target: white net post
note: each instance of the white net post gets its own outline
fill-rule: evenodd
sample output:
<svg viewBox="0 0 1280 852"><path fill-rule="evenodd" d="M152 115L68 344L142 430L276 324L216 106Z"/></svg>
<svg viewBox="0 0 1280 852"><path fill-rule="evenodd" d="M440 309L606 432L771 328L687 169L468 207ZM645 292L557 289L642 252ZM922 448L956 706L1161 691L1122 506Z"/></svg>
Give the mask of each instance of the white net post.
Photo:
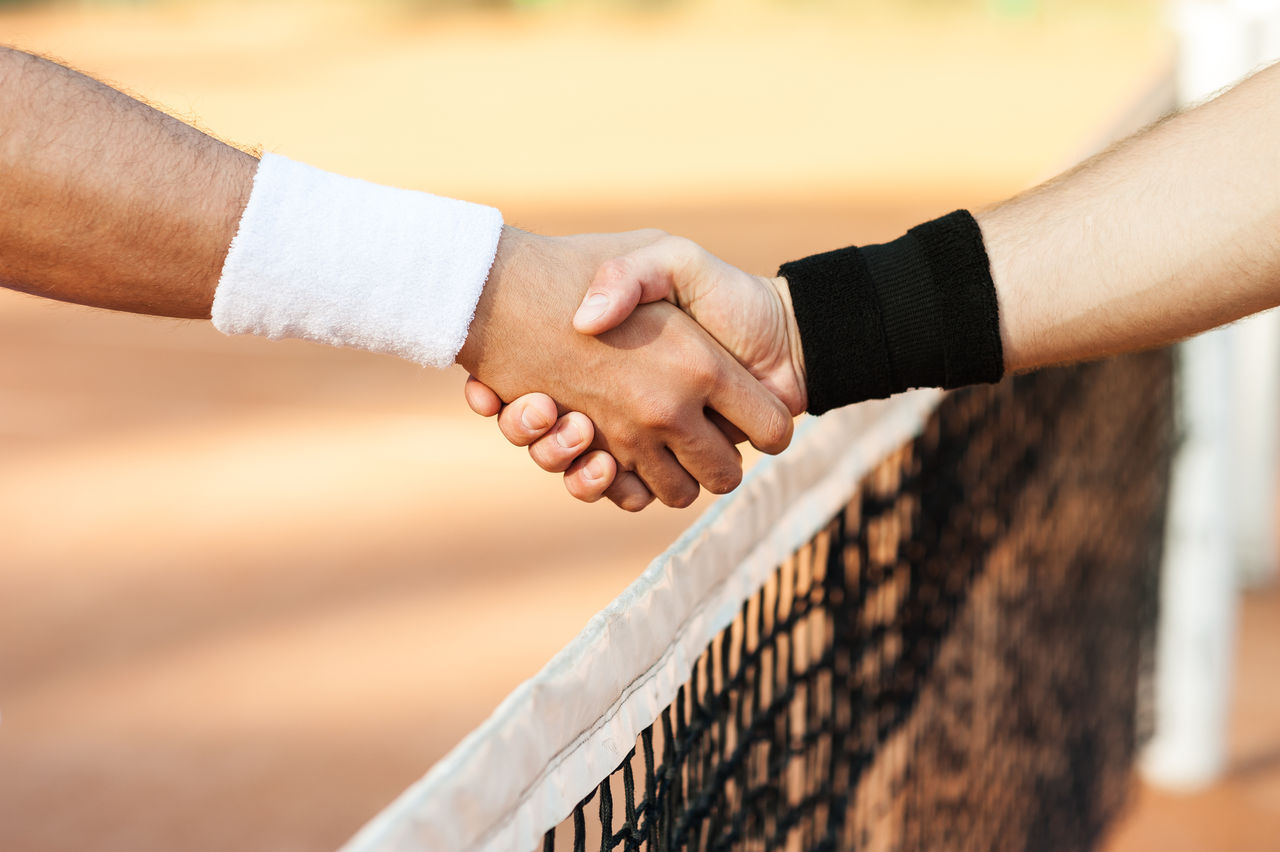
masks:
<svg viewBox="0 0 1280 852"><path fill-rule="evenodd" d="M1271 311L1238 323L1232 330L1233 386L1234 397L1232 482L1233 510L1240 578L1247 585L1260 585L1276 579L1280 555L1276 530L1277 467L1280 462L1280 312ZM1236 0L1234 4L1247 34L1244 48L1247 65L1242 74L1280 59L1280 0Z"/></svg>
<svg viewBox="0 0 1280 852"><path fill-rule="evenodd" d="M1155 674L1154 734L1141 759L1142 771L1149 782L1167 788L1192 789L1211 783L1224 767L1237 597L1232 536L1228 524L1229 459L1228 414L1230 398L1231 350L1225 329L1200 336L1181 345L1178 352L1178 418L1183 442L1173 464L1165 557L1162 574Z"/></svg>
<svg viewBox="0 0 1280 852"><path fill-rule="evenodd" d="M1275 580L1277 563L1276 509L1277 429L1280 424L1280 313L1272 311L1241 322L1229 330L1232 345L1233 447L1231 492L1239 578L1246 586L1258 586Z"/></svg>
<svg viewBox="0 0 1280 852"><path fill-rule="evenodd" d="M1276 315L1264 315L1183 343L1179 352L1179 416L1183 445L1174 463L1158 637L1154 736L1141 761L1145 777L1157 786L1192 790L1213 782L1225 767L1228 717L1239 584L1242 579L1260 580L1275 567L1274 521L1277 407L1280 402L1280 337ZM1180 39L1178 90L1181 105L1194 104L1233 84L1280 53L1280 2L1181 0L1175 6L1175 22Z"/></svg>

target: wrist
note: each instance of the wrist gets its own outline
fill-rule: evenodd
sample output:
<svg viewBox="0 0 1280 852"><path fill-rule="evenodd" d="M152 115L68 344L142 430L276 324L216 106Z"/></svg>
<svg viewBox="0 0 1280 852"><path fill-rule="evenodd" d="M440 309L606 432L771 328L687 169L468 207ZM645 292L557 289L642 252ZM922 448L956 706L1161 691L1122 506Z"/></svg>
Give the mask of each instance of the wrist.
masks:
<svg viewBox="0 0 1280 852"><path fill-rule="evenodd" d="M517 272L524 265L523 260L537 236L505 224L501 228L492 263L482 289L464 341L455 361L473 375L484 371L485 357L494 337L500 333L502 304Z"/></svg>
<svg viewBox="0 0 1280 852"><path fill-rule="evenodd" d="M1031 255L1024 246L1020 253L1017 247L1018 234L1010 221L1010 215L1002 215L1000 207L974 214L988 256L990 271L999 307L999 329L1004 367L1008 374L1040 366L1030 354L1028 343L1033 339L1026 336L1027 320L1025 308L1015 291L1014 283L1018 278L1014 268L1019 259L1025 261Z"/></svg>
<svg viewBox="0 0 1280 852"><path fill-rule="evenodd" d="M781 275L773 277L761 279L777 297L783 320L782 326L786 344L786 355L790 370L794 377L797 397L793 406L789 406L793 415L799 414L808 408L807 380L803 348L787 279Z"/></svg>
<svg viewBox="0 0 1280 852"><path fill-rule="evenodd" d="M226 334L249 333L272 338L295 338L395 355L429 367L452 365L463 342L495 254L501 227L501 214L493 208L365 182L322 171L275 155L266 155L258 167L248 201L224 261L211 312L215 327Z"/></svg>
<svg viewBox="0 0 1280 852"><path fill-rule="evenodd" d="M778 272L787 279L803 351L809 410L815 414L868 399L883 398L916 387L956 388L969 384L998 381L1004 372L997 301L988 260L977 223L967 211L958 211L911 229L906 235L888 244L845 248L785 264Z"/></svg>

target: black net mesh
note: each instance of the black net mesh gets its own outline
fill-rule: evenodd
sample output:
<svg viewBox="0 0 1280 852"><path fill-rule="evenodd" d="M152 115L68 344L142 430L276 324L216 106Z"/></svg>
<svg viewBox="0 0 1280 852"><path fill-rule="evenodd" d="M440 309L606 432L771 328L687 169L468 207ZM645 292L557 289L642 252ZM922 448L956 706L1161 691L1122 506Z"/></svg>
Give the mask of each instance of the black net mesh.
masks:
<svg viewBox="0 0 1280 852"><path fill-rule="evenodd" d="M1082 849L1092 847L1125 800L1131 763L1142 732L1140 707L1152 651L1158 564L1172 435L1170 355L1155 352L1079 367L1049 370L948 396L918 438L883 460L862 482L853 501L744 603L736 620L708 645L673 704L639 738L630 756L543 842L546 850Z"/></svg>

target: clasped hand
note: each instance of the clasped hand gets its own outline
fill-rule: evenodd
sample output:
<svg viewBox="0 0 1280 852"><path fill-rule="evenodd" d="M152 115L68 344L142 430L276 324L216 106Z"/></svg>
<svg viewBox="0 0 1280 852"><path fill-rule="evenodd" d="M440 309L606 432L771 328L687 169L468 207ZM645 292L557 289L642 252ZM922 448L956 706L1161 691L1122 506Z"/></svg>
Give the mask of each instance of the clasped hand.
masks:
<svg viewBox="0 0 1280 852"><path fill-rule="evenodd" d="M547 238L507 228L459 361L471 374L464 391L471 409L484 416L498 415L499 428L511 443L528 447L534 462L547 471L563 473L566 487L574 497L591 503L604 496L625 510L639 511L656 498L668 506L686 507L699 495L699 484L716 494L730 491L741 481L742 458L734 445L746 439L763 452L778 453L791 441L792 420L806 405L803 358L785 280L751 276L711 255L692 242L657 231Z"/></svg>

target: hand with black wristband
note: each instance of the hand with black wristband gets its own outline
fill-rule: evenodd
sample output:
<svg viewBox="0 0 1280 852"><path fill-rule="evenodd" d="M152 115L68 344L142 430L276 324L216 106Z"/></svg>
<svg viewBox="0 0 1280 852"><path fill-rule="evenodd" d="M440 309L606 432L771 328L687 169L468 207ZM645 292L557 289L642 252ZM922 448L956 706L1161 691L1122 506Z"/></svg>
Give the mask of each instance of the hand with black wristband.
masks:
<svg viewBox="0 0 1280 852"><path fill-rule="evenodd" d="M598 269L573 321L577 331L587 335L600 335L623 323L640 303L667 300L684 309L784 404L793 417L806 409L803 359L785 281L750 275L718 259L690 241L656 232L644 245L605 263ZM636 472L620 466L611 454L601 449L587 450L594 440L593 423L579 412L571 411L559 417L557 401L545 394L527 394L504 407L496 392L472 377L464 389L471 409L484 416L498 415L498 425L506 438L518 446L528 446L533 461L549 472L564 472L566 487L574 497L589 502L605 497L626 510L639 510L653 501L651 487ZM727 421L714 419L729 438L739 443L745 437Z"/></svg>
<svg viewBox="0 0 1280 852"><path fill-rule="evenodd" d="M799 348L790 354L804 389L804 408L812 413L922 385L949 387L998 380L1002 374L1160 346L1280 304L1280 160L1275 157L1272 130L1280 130L1280 64L1266 69L1213 100L1155 125L1057 178L973 217L961 211L924 224L886 245L842 249L784 265L777 280L745 275L680 241L664 241L665 251L609 265L625 273L596 281L588 297L604 294L611 299L600 318L578 317L578 329L594 333L616 322L638 301L666 298L683 307L763 381L770 363L783 363L779 344L761 346L760 334L785 298ZM580 478L582 467L542 443L540 432L519 426L518 414L552 404L537 395L517 399L502 416L503 433L526 445L546 469L568 469L568 490L585 500L614 493ZM467 395L476 411L495 413L499 406L482 387L470 382ZM595 463L610 474L614 469L598 456Z"/></svg>
<svg viewBox="0 0 1280 852"><path fill-rule="evenodd" d="M573 319L576 330L596 336L620 325L638 305L667 299L686 311L788 407L791 414L814 413L922 386L954 387L981 381L997 381L1003 373L996 297L978 225L965 210L919 226L890 244L847 248L783 265L776 278L756 277L733 267L688 240L665 235L600 267ZM602 496L631 507L646 504L647 484L599 450L580 455L553 438L564 426L550 427L557 407L550 397L538 394L522 397L503 410L493 392L473 378L467 383L466 398L476 412L489 416L500 411L499 426L510 442L529 446L532 458L547 471L564 472L567 489L577 498L591 502ZM578 415L570 412L561 421L585 429ZM727 423L722 425L730 439L742 440Z"/></svg>
<svg viewBox="0 0 1280 852"><path fill-rule="evenodd" d="M563 437L571 447L596 446L595 452L644 477L645 489L626 489L625 481L610 494L620 506L637 511L656 497L668 505L682 507L696 500L700 485L718 494L734 489L741 478L741 457L725 436L736 442L749 439L761 451L779 453L790 441L792 422L768 388L763 388L697 324L668 303L634 306L626 319L594 335L579 334L565 321L578 301L582 283L611 259L649 241L648 232L547 237L504 228L497 255L457 362L508 400L540 387L576 414L554 435L555 447Z"/></svg>

